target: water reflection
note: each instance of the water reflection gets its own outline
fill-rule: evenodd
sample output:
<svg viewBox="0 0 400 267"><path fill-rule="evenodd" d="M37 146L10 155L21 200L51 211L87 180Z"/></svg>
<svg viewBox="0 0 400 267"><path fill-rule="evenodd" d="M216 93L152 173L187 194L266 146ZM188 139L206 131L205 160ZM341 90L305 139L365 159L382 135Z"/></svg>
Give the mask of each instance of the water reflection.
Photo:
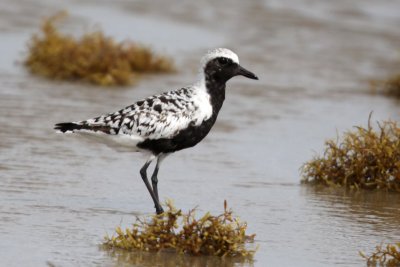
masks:
<svg viewBox="0 0 400 267"><path fill-rule="evenodd" d="M239 258L223 257L223 258L211 256L191 256L169 252L160 252L156 253L135 251L137 252L132 252L116 249L118 250L110 250L101 246L100 250L104 251L107 255L113 259L113 266L123 267L124 266L131 266L154 267L158 266L167 267L205 267L203 266L212 267L238 267L242 266L251 267L255 264L247 259Z"/></svg>
<svg viewBox="0 0 400 267"><path fill-rule="evenodd" d="M330 188L312 187L304 186L303 191L310 204L321 208L326 212L328 216L339 218L343 218L353 224L364 224L373 230L382 233L389 232L398 228L400 221L400 195L395 193L381 191L377 192L373 191L355 191L336 188Z"/></svg>

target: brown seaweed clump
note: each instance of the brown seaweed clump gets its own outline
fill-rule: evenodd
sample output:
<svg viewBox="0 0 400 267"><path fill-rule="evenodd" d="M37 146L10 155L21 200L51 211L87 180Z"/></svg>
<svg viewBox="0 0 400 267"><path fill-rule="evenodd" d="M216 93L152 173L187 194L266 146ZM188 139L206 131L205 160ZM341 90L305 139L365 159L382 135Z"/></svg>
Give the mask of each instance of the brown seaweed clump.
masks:
<svg viewBox="0 0 400 267"><path fill-rule="evenodd" d="M370 124L370 119L367 128L359 127L355 127L355 130L346 132L343 136L341 142L332 140L328 140L325 144L325 149L322 156L318 156L303 165L301 169L303 178L302 183L317 185L332 186L341 186L349 188L380 189L400 192L400 129L395 121L386 121L381 124L378 123L378 129L376 132Z"/></svg>
<svg viewBox="0 0 400 267"><path fill-rule="evenodd" d="M191 210L186 214L174 207L171 202L167 202L167 211L159 215L152 215L148 222L137 217L132 229L128 228L124 231L119 227L116 228L116 236L109 237L105 237L105 246L112 248L118 248L128 250L152 251L173 250L177 252L193 255L238 256L252 258L256 250L246 249L246 243L254 240L254 235L248 236L246 233L247 224L242 222L233 216L232 211L227 209L227 205L225 200L224 207L224 212L216 216L207 213L199 219L195 219L195 209Z"/></svg>
<svg viewBox="0 0 400 267"><path fill-rule="evenodd" d="M396 98L400 98L400 74L396 74L398 75L395 75L386 80L383 84L383 89L385 94L396 97Z"/></svg>
<svg viewBox="0 0 400 267"><path fill-rule="evenodd" d="M376 246L376 250L369 256L366 255L362 252L360 252L360 255L367 260L367 265L370 266L384 266L391 267L400 266L400 241L399 243L393 244L387 244L386 246L380 245Z"/></svg>
<svg viewBox="0 0 400 267"><path fill-rule="evenodd" d="M164 56L154 54L151 49L134 43L129 41L118 43L111 38L104 35L101 31L97 31L85 34L78 39L68 35L60 33L53 24L67 15L64 11L44 20L41 30L41 34L34 34L29 44L29 54L24 63L32 73L52 79L65 80L80 80L104 86L111 85L126 85L132 82L135 73L156 72L170 72L174 70L172 60Z"/></svg>
<svg viewBox="0 0 400 267"><path fill-rule="evenodd" d="M372 93L377 93L400 99L400 73L396 74L394 74L387 77L383 79L378 79L370 80L371 90Z"/></svg>

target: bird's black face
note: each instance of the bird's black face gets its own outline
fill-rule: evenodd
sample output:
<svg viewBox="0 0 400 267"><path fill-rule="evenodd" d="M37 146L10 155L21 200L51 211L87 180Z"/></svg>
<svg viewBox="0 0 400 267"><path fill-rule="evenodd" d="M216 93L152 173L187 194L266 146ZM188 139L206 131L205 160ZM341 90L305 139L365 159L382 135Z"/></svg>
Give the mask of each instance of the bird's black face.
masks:
<svg viewBox="0 0 400 267"><path fill-rule="evenodd" d="M258 77L253 73L249 71L242 67L231 59L226 57L218 57L209 61L206 65L204 70L206 77L210 78L218 82L225 83L230 79L235 76L240 75L244 76L248 78L258 80Z"/></svg>

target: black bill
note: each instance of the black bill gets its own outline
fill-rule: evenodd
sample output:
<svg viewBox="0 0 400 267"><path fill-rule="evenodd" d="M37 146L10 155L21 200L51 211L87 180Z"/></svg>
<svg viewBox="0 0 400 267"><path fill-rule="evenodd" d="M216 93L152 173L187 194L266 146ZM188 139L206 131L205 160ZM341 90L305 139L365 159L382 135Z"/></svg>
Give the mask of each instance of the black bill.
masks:
<svg viewBox="0 0 400 267"><path fill-rule="evenodd" d="M238 68L238 75L241 75L246 77L252 79L258 80L258 77L253 73L247 70L239 65Z"/></svg>

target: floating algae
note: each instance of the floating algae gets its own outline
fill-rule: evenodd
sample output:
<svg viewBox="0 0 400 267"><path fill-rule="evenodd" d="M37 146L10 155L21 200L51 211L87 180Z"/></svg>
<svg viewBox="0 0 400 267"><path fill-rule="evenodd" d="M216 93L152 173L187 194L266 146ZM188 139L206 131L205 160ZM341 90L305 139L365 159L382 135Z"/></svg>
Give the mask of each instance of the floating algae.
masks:
<svg viewBox="0 0 400 267"><path fill-rule="evenodd" d="M369 118L368 128L359 127L355 127L355 130L344 133L341 142L332 140L327 140L323 156L318 156L303 165L301 169L303 178L302 183L317 185L332 186L342 186L350 188L377 189L381 189L400 192L400 129L395 121L385 121L378 125L378 131L375 131L370 124Z"/></svg>
<svg viewBox="0 0 400 267"><path fill-rule="evenodd" d="M32 73L52 79L67 80L80 80L104 86L111 85L125 85L130 84L133 80L135 73L156 72L169 72L174 71L172 60L166 57L154 54L151 49L134 43L129 41L118 43L111 38L106 36L100 31L85 34L78 39L71 36L60 33L54 25L57 21L66 16L66 12L61 12L45 20L41 28L42 34L34 34L29 44L29 54L24 63Z"/></svg>
<svg viewBox="0 0 400 267"><path fill-rule="evenodd" d="M386 80L383 84L383 90L385 94L396 97L396 98L400 98L400 74L396 74L398 75L395 75Z"/></svg>
<svg viewBox="0 0 400 267"><path fill-rule="evenodd" d="M367 260L367 265L370 266L387 266L389 267L400 266L400 243L395 243L397 244L387 244L386 246L380 245L376 246L376 250L369 256L366 255L362 252L360 252L360 255Z"/></svg>
<svg viewBox="0 0 400 267"><path fill-rule="evenodd" d="M400 99L400 73L396 73L391 75L383 79L374 79L370 81L371 89L372 93L377 93ZM400 65L393 68L398 69L399 69Z"/></svg>
<svg viewBox="0 0 400 267"><path fill-rule="evenodd" d="M256 250L246 249L246 243L254 240L254 235L248 236L246 233L247 224L234 217L231 210L227 210L227 205L225 200L224 207L224 212L216 216L207 213L199 219L195 219L195 209L191 210L186 214L174 207L171 202L167 202L167 211L159 215L152 215L149 222L138 218L131 229L127 228L124 232L120 227L116 227L116 236L106 238L104 245L110 248L119 248L127 250L157 251L168 250L173 250L177 252L193 255L205 255L241 257L245 257L251 259Z"/></svg>

